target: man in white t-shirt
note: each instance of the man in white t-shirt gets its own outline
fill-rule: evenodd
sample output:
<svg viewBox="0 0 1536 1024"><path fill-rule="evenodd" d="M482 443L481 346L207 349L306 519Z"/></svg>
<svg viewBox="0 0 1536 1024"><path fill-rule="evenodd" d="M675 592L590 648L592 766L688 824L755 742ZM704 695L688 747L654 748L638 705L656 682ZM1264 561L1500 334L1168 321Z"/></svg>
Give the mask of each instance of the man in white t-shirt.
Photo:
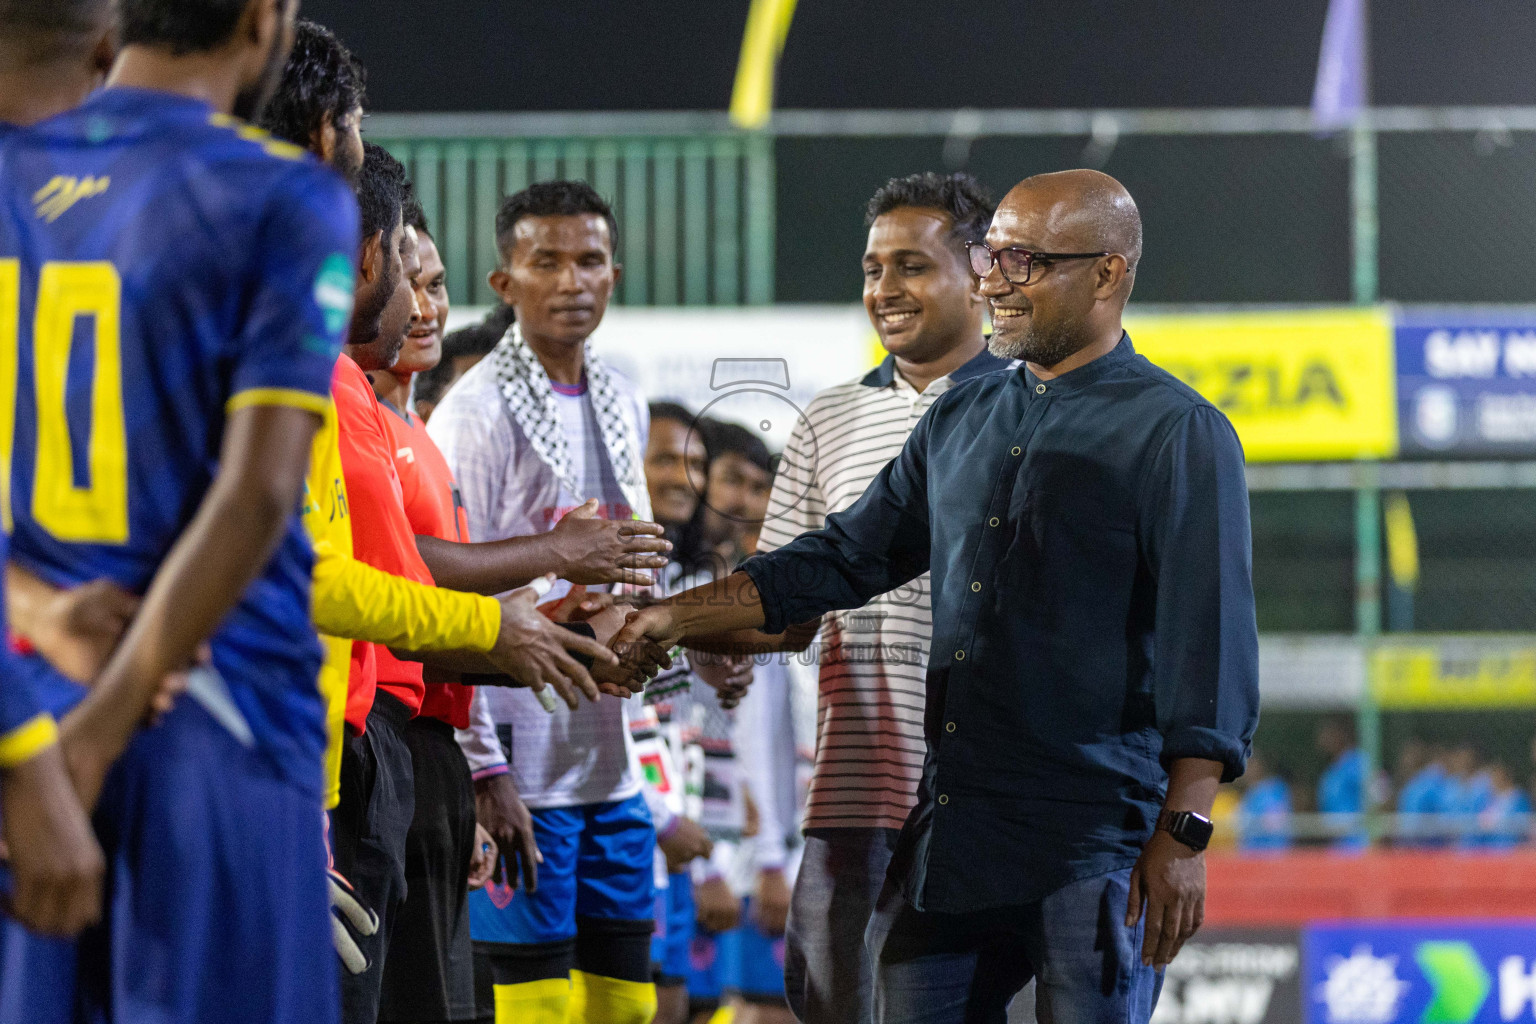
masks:
<svg viewBox="0 0 1536 1024"><path fill-rule="evenodd" d="M642 465L649 414L636 387L586 351L586 341L601 320L621 270L613 258L617 227L608 204L584 182L537 183L504 201L495 223L500 262L489 283L516 312L516 321L490 355L469 371L437 406L428 428L459 483L476 542L546 532L571 510L612 520L650 519ZM471 895L471 932L477 952L478 991L493 993L496 1024L592 1019L615 1024L648 1024L657 1008L650 973L655 833L633 760L625 703L611 698L547 712L529 692L484 688L460 740L476 776L509 769L531 814L541 860L536 891L514 892L514 876ZM637 570L631 583L650 584L650 575Z"/></svg>

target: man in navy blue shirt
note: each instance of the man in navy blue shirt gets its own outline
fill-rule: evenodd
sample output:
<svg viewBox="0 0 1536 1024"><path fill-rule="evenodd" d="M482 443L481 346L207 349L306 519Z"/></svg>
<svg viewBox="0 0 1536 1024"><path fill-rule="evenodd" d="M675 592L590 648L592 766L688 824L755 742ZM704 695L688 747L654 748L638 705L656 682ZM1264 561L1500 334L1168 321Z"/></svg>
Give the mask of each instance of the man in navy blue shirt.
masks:
<svg viewBox="0 0 1536 1024"><path fill-rule="evenodd" d="M1202 921L1209 811L1219 782L1241 775L1258 715L1257 652L1243 450L1225 416L1188 387L1136 354L1120 323L1141 251L1140 213L1120 183L1093 170L1027 178L1006 196L983 242L968 248L995 322L991 351L1023 366L970 379L942 395L859 501L813 533L744 564L742 572L638 612L614 643L633 661L664 660L664 647L685 638L758 629L771 634L835 608L851 608L930 570L934 621L924 725L928 748L915 808L906 823L868 939L878 956L876 1001L881 1020L903 1024L1000 1019L1011 996L1036 976L1042 1015L1059 1020L1149 1020L1164 968Z"/></svg>

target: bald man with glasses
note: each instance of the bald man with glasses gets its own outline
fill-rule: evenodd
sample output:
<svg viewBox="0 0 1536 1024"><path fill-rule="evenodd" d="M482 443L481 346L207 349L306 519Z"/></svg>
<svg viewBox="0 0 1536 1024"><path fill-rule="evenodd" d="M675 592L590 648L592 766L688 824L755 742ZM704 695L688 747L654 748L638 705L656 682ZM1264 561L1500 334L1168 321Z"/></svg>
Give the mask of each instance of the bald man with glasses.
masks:
<svg viewBox="0 0 1536 1024"><path fill-rule="evenodd" d="M1193 390L1137 354L1121 323L1141 252L1140 214L1123 185L1100 172L1079 170L1026 178L1000 204L985 240L968 253L993 316L992 352L1023 365L961 383L936 400L905 446L852 507L730 577L638 612L614 642L623 651L748 630L774 633L837 608L851 608L931 570L934 630L926 681L925 760L916 807L905 824L867 940L877 960L876 1018L889 1024L1002 1023L1011 998L1034 977L1041 1020L1149 1021L1166 966L1202 922L1210 807L1218 784L1243 772L1258 714L1257 657L1248 506L1242 449L1227 419Z"/></svg>

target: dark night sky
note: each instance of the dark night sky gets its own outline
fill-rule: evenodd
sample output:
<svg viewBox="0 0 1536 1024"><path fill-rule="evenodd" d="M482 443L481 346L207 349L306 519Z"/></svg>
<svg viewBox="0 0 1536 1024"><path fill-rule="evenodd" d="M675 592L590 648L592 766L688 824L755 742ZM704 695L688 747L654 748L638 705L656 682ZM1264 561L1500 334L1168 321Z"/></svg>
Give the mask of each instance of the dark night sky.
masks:
<svg viewBox="0 0 1536 1024"><path fill-rule="evenodd" d="M800 0L781 68L779 106L788 108L1145 107L1304 105L1309 102L1327 0L887 0ZM407 3L402 0L305 0L303 13L336 29L369 65L374 110L513 110L723 109L728 99L749 0L598 1L460 0L450 4ZM1536 104L1536 5L1527 0L1376 0L1372 13L1375 100L1383 104Z"/></svg>

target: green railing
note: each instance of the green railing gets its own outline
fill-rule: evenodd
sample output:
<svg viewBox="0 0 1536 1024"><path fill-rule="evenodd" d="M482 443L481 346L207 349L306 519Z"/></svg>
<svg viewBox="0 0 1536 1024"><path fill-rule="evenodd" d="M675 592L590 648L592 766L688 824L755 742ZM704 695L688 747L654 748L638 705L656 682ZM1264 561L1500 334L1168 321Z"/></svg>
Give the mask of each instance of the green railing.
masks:
<svg viewBox="0 0 1536 1024"><path fill-rule="evenodd" d="M586 178L613 200L619 214L626 276L617 299L627 305L732 305L790 301L843 301L857 292L858 274L845 255L863 241L858 209L885 176L922 169L967 168L999 188L1031 170L1091 165L1125 177L1146 203L1156 251L1137 284L1140 300L1158 302L1422 302L1526 302L1534 257L1528 242L1536 222L1528 184L1536 170L1536 107L1432 108L1373 108L1354 128L1324 133L1305 108L1153 110L778 111L762 132L739 133L723 112L375 115L368 132L410 164L449 261L451 293L458 302L489 302L485 276L494 265L493 214L501 196L533 180L560 175ZM1425 237L1435 242L1436 260L1418 255Z"/></svg>
<svg viewBox="0 0 1536 1024"><path fill-rule="evenodd" d="M773 302L774 214L774 169L772 139L766 136L717 131L700 134L590 137L488 138L382 137L378 140L408 167L443 255L453 302L485 304L495 300L485 278L496 267L495 217L501 199L536 181L558 178L585 179L613 203L618 224L618 257L624 268L617 299L625 305L759 305Z"/></svg>

